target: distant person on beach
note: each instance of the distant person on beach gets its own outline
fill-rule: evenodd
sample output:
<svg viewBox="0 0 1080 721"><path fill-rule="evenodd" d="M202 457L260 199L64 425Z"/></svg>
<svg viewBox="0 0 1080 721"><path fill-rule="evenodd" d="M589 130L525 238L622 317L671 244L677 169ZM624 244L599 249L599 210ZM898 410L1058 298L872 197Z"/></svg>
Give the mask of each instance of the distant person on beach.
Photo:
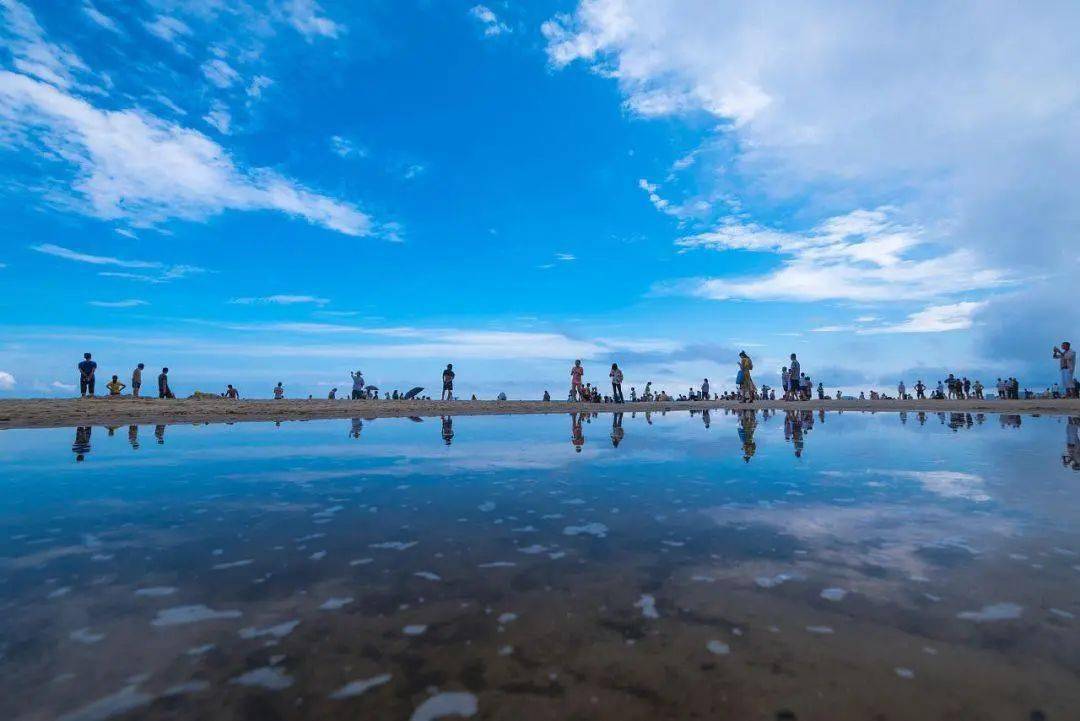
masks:
<svg viewBox="0 0 1080 721"><path fill-rule="evenodd" d="M365 394L365 382L361 371L358 370L354 372L351 372L352 384L352 390L351 397L353 400L362 399Z"/></svg>
<svg viewBox="0 0 1080 721"><path fill-rule="evenodd" d="M274 399L279 400L284 399L284 390L282 382L278 382L278 384L274 387L273 391Z"/></svg>
<svg viewBox="0 0 1080 721"><path fill-rule="evenodd" d="M110 393L110 396L120 396L123 389L127 386L119 381L117 375L113 375L110 381L106 386Z"/></svg>
<svg viewBox="0 0 1080 721"><path fill-rule="evenodd" d="M638 400L637 396L636 387L631 387L631 402L635 402Z"/></svg>
<svg viewBox="0 0 1080 721"><path fill-rule="evenodd" d="M902 379L898 384L897 388L898 394L898 398L903 401L906 397L906 388L905 384Z"/></svg>
<svg viewBox="0 0 1080 721"><path fill-rule="evenodd" d="M1067 341L1062 341L1060 348L1056 346L1053 349L1053 357L1059 360L1059 366L1061 377L1061 387L1063 390L1066 398L1074 397L1074 384L1073 380L1075 371L1076 357L1075 351L1071 349L1071 344Z"/></svg>
<svg viewBox="0 0 1080 721"><path fill-rule="evenodd" d="M615 403L623 403L624 399L621 386L623 379L623 373L616 363L612 363L609 375L611 381L613 392L612 398Z"/></svg>
<svg viewBox="0 0 1080 721"><path fill-rule="evenodd" d="M576 360L570 371L571 380L570 399L578 401L585 401L582 391L582 381L584 370L580 360Z"/></svg>
<svg viewBox="0 0 1080 721"><path fill-rule="evenodd" d="M452 364L448 364L442 375L442 391L441 400L453 400L453 383L455 378L455 374L453 370Z"/></svg>
<svg viewBox="0 0 1080 721"><path fill-rule="evenodd" d="M550 402L551 398L550 394L548 390L543 391L543 396L542 398L544 402Z"/></svg>
<svg viewBox="0 0 1080 721"><path fill-rule="evenodd" d="M239 399L239 394L237 389L228 383L226 391L224 395L228 399L236 400Z"/></svg>
<svg viewBox="0 0 1080 721"><path fill-rule="evenodd" d="M926 387L924 383L919 379L914 387L916 391L916 395L918 399L925 399L925 391Z"/></svg>
<svg viewBox="0 0 1080 721"><path fill-rule="evenodd" d="M132 385L131 383L133 397L139 397L142 384L142 373L145 367L144 363L139 363L133 371L132 374Z"/></svg>
<svg viewBox="0 0 1080 721"><path fill-rule="evenodd" d="M80 392L82 397L90 396L94 396L95 392L95 380L97 363L91 359L91 353L84 353L83 360L77 364L80 375Z"/></svg>
<svg viewBox="0 0 1080 721"><path fill-rule="evenodd" d="M164 367L158 377L158 386L159 398L163 399L175 397L169 386L168 375L169 370L168 367Z"/></svg>
<svg viewBox="0 0 1080 721"><path fill-rule="evenodd" d="M785 400L798 400L802 393L801 383L802 383L801 365L795 353L790 353L790 362L788 369L790 384L790 388L785 390Z"/></svg>
<svg viewBox="0 0 1080 721"><path fill-rule="evenodd" d="M706 401L710 400L710 384L708 378L704 378L700 389L701 395L701 399Z"/></svg>
<svg viewBox="0 0 1080 721"><path fill-rule="evenodd" d="M739 368L736 380L740 390L740 398L742 402L749 403L755 399L756 393L756 387L752 379L751 374L753 367L752 361L745 351L739 351Z"/></svg>
<svg viewBox="0 0 1080 721"><path fill-rule="evenodd" d="M337 388L335 387L330 390L328 394L328 399L331 400L336 400Z"/></svg>

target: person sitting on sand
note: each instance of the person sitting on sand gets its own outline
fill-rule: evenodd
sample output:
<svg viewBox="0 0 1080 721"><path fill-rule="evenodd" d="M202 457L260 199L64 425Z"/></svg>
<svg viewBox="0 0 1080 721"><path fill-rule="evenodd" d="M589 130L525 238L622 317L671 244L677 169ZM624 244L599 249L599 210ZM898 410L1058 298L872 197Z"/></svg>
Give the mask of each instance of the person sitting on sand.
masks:
<svg viewBox="0 0 1080 721"><path fill-rule="evenodd" d="M120 396L123 389L127 386L119 381L117 375L113 375L110 381L106 386L110 393L110 396Z"/></svg>
<svg viewBox="0 0 1080 721"><path fill-rule="evenodd" d="M284 399L284 393L285 393L282 382L278 382L278 384L274 387L273 391L274 399L279 400Z"/></svg>
<svg viewBox="0 0 1080 721"><path fill-rule="evenodd" d="M132 385L131 383L133 397L139 397L142 381L142 373L145 367L143 363L139 363L132 373Z"/></svg>
<svg viewBox="0 0 1080 721"><path fill-rule="evenodd" d="M330 390L328 394L328 399L331 400L336 400L337 388L335 387Z"/></svg>
<svg viewBox="0 0 1080 721"><path fill-rule="evenodd" d="M169 367L163 367L161 372L158 377L159 399L175 398L175 397L169 386L168 377Z"/></svg>
<svg viewBox="0 0 1080 721"><path fill-rule="evenodd" d="M236 400L239 399L239 394L237 389L230 384L228 384L224 396L228 399Z"/></svg>

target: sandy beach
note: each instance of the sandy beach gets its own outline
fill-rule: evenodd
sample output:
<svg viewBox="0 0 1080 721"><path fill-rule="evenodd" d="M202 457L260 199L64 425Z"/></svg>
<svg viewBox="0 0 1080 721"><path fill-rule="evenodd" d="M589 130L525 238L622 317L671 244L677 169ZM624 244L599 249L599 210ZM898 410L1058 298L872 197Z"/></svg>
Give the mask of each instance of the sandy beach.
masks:
<svg viewBox="0 0 1080 721"><path fill-rule="evenodd" d="M157 423L167 424L260 421L297 421L336 418L373 418L517 414L543 414L585 412L656 412L719 409L759 409L894 412L905 411L1080 415L1080 399L988 400L816 400L796 402L766 401L743 404L733 401L682 401L612 404L528 401L452 401L416 400L410 401L297 399L271 400L180 399L166 400L125 397L98 397L90 399L0 399L0 429Z"/></svg>

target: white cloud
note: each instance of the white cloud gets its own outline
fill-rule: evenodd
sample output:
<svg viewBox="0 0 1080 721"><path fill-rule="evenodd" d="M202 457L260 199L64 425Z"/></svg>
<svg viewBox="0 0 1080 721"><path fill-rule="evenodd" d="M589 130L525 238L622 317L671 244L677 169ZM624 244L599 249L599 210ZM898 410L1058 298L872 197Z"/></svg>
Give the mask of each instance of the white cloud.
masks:
<svg viewBox="0 0 1080 721"><path fill-rule="evenodd" d="M282 7L288 22L310 42L316 35L331 38L336 38L345 31L343 26L326 17L321 16L322 8L315 0L286 0Z"/></svg>
<svg viewBox="0 0 1080 721"><path fill-rule="evenodd" d="M469 10L470 14L482 24L485 36L496 36L505 33L512 32L511 28L499 19L497 15L489 8L483 5L476 5Z"/></svg>
<svg viewBox="0 0 1080 721"><path fill-rule="evenodd" d="M75 84L74 74L88 72L88 67L73 51L46 40L44 31L29 8L17 0L0 0L0 14L4 21L0 26L0 47L6 47L13 57L13 66L22 73L63 88L68 88Z"/></svg>
<svg viewBox="0 0 1080 721"><path fill-rule="evenodd" d="M0 371L0 390L12 390L16 384L16 379L12 373L4 371Z"/></svg>
<svg viewBox="0 0 1080 721"><path fill-rule="evenodd" d="M72 186L83 213L103 219L123 219L136 226L151 226L171 218L199 221L228 210L274 210L344 234L358 236L371 234L371 219L353 205L312 192L272 170L238 168L224 148L197 131L183 127L140 110L103 110L52 86L15 73L0 71L0 133L5 131L33 149L50 151L75 167L78 174Z"/></svg>
<svg viewBox="0 0 1080 721"><path fill-rule="evenodd" d="M336 135L331 137L330 142L331 151L343 158L360 158L367 157L368 153L367 149L344 136Z"/></svg>
<svg viewBox="0 0 1080 721"><path fill-rule="evenodd" d="M421 175L426 172L426 166L419 164L410 164L405 169L403 175L405 179L413 179Z"/></svg>
<svg viewBox="0 0 1080 721"><path fill-rule="evenodd" d="M142 22L148 32L171 45L179 52L187 54L187 49L181 38L192 35L192 30L188 25L178 18L159 14L152 22Z"/></svg>
<svg viewBox="0 0 1080 721"><path fill-rule="evenodd" d="M220 133L227 136L231 130L232 117L226 105L219 101L214 101L210 109L207 114L203 116L203 120L209 125L215 128Z"/></svg>
<svg viewBox="0 0 1080 721"><path fill-rule="evenodd" d="M235 298L229 302L233 304L249 305L266 304L284 305L303 304L309 304L324 305L330 302L328 299L307 295L276 294L276 295L261 297L247 297Z"/></svg>
<svg viewBox="0 0 1080 721"><path fill-rule="evenodd" d="M248 97L254 100L260 99L266 89L272 86L275 82L270 78L263 75L257 75L251 81L246 90Z"/></svg>
<svg viewBox="0 0 1080 721"><path fill-rule="evenodd" d="M155 274L107 271L99 272L99 276L130 279L154 283L162 283L183 278L189 275L207 273L206 269L192 265L169 265L156 261L131 260L83 253L53 244L30 245L31 250L72 261L96 265L105 265L133 269L144 269L153 270Z"/></svg>
<svg viewBox="0 0 1080 721"><path fill-rule="evenodd" d="M907 320L896 324L862 329L858 332L864 334L903 333L933 333L962 330L972 327L974 316L986 307L986 302L966 301L947 305L930 306L909 315Z"/></svg>
<svg viewBox="0 0 1080 721"><path fill-rule="evenodd" d="M567 262L576 260L576 256L570 253L561 252L555 254L555 258L560 261Z"/></svg>
<svg viewBox="0 0 1080 721"><path fill-rule="evenodd" d="M84 0L82 8L85 15L100 27L114 33L121 34L121 29L113 19L99 11L89 0Z"/></svg>
<svg viewBox="0 0 1080 721"><path fill-rule="evenodd" d="M729 219L715 229L675 241L684 252L697 249L769 252L782 256L780 266L773 272L746 277L697 279L668 285L666 289L708 299L790 300L806 302L828 300L879 301L932 298L1000 287L1014 281L1006 272L984 267L978 258L965 249L936 254L929 250L922 230L894 220L895 209L884 207L871 210L860 210L827 219L807 233L791 233Z"/></svg>
<svg viewBox="0 0 1080 721"><path fill-rule="evenodd" d="M110 301L89 301L88 305L105 308L128 308L148 305L148 301L137 299L124 299L126 300Z"/></svg>
<svg viewBox="0 0 1080 721"><path fill-rule="evenodd" d="M200 67L203 74L212 84L221 89L227 89L237 82L240 78L239 73L221 58L214 58L207 61Z"/></svg>

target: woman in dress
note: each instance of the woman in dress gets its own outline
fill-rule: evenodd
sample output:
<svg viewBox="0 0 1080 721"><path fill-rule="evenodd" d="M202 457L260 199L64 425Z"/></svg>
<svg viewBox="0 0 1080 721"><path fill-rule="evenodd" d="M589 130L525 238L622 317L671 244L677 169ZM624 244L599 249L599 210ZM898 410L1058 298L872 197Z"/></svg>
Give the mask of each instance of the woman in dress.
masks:
<svg viewBox="0 0 1080 721"><path fill-rule="evenodd" d="M739 356L739 371L737 379L740 393L740 401L749 403L753 401L756 395L756 387L752 379L751 374L753 367L752 361L745 351L740 351Z"/></svg>

